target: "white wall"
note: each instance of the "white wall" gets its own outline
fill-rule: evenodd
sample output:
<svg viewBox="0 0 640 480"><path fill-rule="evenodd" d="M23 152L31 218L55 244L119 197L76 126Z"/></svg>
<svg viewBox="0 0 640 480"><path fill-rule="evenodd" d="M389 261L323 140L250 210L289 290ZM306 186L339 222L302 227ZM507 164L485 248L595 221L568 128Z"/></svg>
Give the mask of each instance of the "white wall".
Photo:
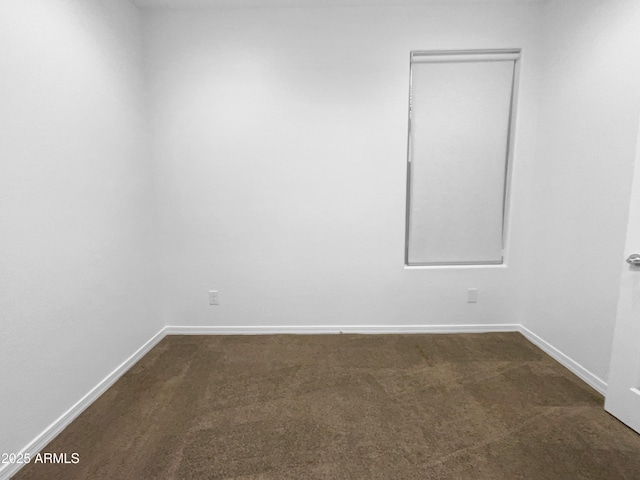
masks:
<svg viewBox="0 0 640 480"><path fill-rule="evenodd" d="M152 11L145 15L145 26L161 226L164 323L171 325L288 325L513 323L516 316L516 261L522 238L521 202L523 177L533 159L536 109L536 69L540 6L532 2L512 4L458 3L451 5L436 3L423 7L233 9ZM508 267L403 269L409 53L412 49L497 48L522 47L523 55L512 209L512 241ZM207 306L207 289L220 290L220 307ZM479 304L466 304L466 288L479 288Z"/></svg>
<svg viewBox="0 0 640 480"><path fill-rule="evenodd" d="M0 452L18 452L162 327L152 296L152 187L141 57L140 17L136 9L127 1L71 0L10 0L0 2L0 281L0 364L3 370L0 385Z"/></svg>
<svg viewBox="0 0 640 480"><path fill-rule="evenodd" d="M580 0L549 2L545 8L543 37L545 58L541 88L539 140L535 163L530 173L531 189L529 216L528 246L524 250L526 291L521 311L521 320L526 326L606 382L618 295L620 266L624 260L623 251L640 104L640 3L633 1Z"/></svg>

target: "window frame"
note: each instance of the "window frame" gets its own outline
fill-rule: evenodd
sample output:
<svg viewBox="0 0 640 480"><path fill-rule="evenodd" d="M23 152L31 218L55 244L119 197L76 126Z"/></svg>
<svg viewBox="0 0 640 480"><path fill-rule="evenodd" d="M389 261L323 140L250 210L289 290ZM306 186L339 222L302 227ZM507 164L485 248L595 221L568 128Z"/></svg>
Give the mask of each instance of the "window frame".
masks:
<svg viewBox="0 0 640 480"><path fill-rule="evenodd" d="M503 49L475 49L453 50L410 50L409 93L408 112L407 160L406 165L406 195L404 268L427 267L480 267L484 266L502 267L506 266L509 224L509 219L511 188L511 175L513 168L515 129L517 114L520 66L523 51L519 48L507 48ZM500 260L492 261L463 261L409 262L409 248L411 217L412 178L412 136L413 66L415 57L421 57L421 63L449 63L509 60L514 62L513 78L512 82L507 132L505 162L505 171L503 191L502 218L502 255Z"/></svg>

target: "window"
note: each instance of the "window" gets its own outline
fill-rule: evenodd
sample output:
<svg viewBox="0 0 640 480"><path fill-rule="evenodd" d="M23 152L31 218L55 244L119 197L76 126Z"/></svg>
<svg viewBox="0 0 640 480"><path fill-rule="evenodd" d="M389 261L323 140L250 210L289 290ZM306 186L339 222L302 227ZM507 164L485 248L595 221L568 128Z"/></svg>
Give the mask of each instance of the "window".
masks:
<svg viewBox="0 0 640 480"><path fill-rule="evenodd" d="M409 112L409 132L405 264L410 265L464 265L503 264L504 255L508 192L508 177L512 142L519 50L472 50L466 51L412 52Z"/></svg>

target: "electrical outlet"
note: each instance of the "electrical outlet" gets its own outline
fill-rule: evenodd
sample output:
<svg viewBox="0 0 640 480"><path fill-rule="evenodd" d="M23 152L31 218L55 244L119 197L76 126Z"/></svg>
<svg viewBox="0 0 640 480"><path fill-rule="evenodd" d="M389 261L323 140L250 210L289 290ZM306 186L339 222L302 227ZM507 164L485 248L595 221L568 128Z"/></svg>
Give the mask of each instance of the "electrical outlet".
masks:
<svg viewBox="0 0 640 480"><path fill-rule="evenodd" d="M217 305L219 304L219 300L218 291L216 290L211 290L208 292L209 296L209 305Z"/></svg>
<svg viewBox="0 0 640 480"><path fill-rule="evenodd" d="M476 288L469 288L468 291L467 299L467 303L477 303L478 293L478 289Z"/></svg>

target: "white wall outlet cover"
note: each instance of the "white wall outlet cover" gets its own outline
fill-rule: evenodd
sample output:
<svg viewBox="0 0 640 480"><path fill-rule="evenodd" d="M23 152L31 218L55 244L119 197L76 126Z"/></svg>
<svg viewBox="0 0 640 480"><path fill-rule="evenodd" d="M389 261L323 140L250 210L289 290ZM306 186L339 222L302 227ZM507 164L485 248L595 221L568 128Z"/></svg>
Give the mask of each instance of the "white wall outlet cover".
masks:
<svg viewBox="0 0 640 480"><path fill-rule="evenodd" d="M476 288L469 288L468 291L467 299L467 303L475 303L477 302L478 294L478 289Z"/></svg>
<svg viewBox="0 0 640 480"><path fill-rule="evenodd" d="M218 295L218 291L214 290L211 290L208 292L209 296L209 304L212 305L218 305L219 299Z"/></svg>

